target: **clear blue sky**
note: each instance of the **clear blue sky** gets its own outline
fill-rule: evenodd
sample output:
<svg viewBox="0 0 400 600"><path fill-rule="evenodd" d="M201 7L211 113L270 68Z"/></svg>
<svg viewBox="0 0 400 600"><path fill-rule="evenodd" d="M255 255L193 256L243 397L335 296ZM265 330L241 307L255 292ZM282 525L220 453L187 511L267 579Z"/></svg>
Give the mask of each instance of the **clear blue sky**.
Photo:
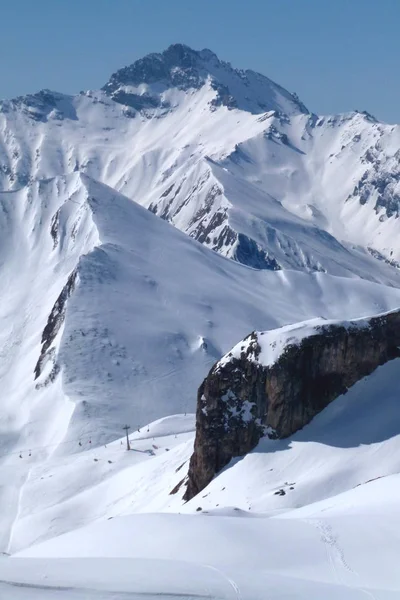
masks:
<svg viewBox="0 0 400 600"><path fill-rule="evenodd" d="M45 88L74 93L82 89L94 89L103 85L113 71L152 51L160 51L173 42L183 42L196 49L207 47L237 67L258 70L288 89L297 93L309 109L322 114L356 109L367 110L388 122L400 122L399 30L400 22L400 0L0 0L1 31L0 36L0 98L8 98Z"/></svg>

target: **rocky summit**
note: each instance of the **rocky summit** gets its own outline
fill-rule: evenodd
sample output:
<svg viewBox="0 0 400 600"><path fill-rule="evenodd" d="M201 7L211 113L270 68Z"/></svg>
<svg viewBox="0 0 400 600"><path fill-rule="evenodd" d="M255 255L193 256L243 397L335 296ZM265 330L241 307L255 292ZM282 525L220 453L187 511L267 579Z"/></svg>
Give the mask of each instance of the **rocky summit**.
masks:
<svg viewBox="0 0 400 600"><path fill-rule="evenodd" d="M228 62L222 61L209 49L197 51L183 44L173 44L161 53L152 53L121 69L114 73L102 89L116 101L136 109L162 107L169 107L162 98L162 93L171 88L183 91L198 90L207 83L215 92L215 97L212 102L213 107L224 105L229 108L247 110L255 114L261 114L267 111L281 109L280 101L283 101L287 112L295 114L308 113L307 109L294 94L291 94L266 77L253 71L235 69Z"/></svg>

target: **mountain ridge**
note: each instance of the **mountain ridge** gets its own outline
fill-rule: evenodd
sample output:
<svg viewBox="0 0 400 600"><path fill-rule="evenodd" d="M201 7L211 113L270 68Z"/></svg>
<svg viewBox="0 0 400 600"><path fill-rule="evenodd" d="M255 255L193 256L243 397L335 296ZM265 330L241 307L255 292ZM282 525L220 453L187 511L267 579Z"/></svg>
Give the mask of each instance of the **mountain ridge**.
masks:
<svg viewBox="0 0 400 600"><path fill-rule="evenodd" d="M343 275L349 254L358 254L352 262L365 264L349 268L358 276L374 278L374 264L379 261L395 268L400 264L400 250L396 242L400 197L396 152L400 151L400 129L379 123L367 113L356 112L330 117L320 117L307 111L293 96L268 79L251 71L240 71L221 61L210 51L196 51L177 43L160 54L152 54L115 73L101 91L83 92L73 97L46 90L0 104L0 188L6 190L22 188L33 180L79 171L113 188L141 204L207 246L226 256L255 268L292 268L309 271L321 270ZM262 109L254 107L262 97L274 104ZM233 181L227 195L222 179ZM236 106L222 99L236 96ZM396 281L395 269L387 270ZM276 221L278 209L282 216Z"/></svg>

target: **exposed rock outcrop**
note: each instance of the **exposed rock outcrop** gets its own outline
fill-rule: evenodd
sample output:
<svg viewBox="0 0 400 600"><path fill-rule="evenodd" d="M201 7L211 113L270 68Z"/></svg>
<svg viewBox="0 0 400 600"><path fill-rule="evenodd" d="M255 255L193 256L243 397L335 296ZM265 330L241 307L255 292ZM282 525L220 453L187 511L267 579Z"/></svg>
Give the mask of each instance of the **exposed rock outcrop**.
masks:
<svg viewBox="0 0 400 600"><path fill-rule="evenodd" d="M74 289L77 277L77 270L75 269L69 276L67 281L57 299L52 309L42 334L41 342L42 346L40 355L34 370L35 380L40 376L47 361L50 358L53 362L54 367L55 365L55 351L52 352L52 345L65 319L66 304ZM57 374L59 369L57 367L53 372Z"/></svg>
<svg viewBox="0 0 400 600"><path fill-rule="evenodd" d="M369 375L379 366L400 356L400 310L375 317L345 322L331 322L319 319L264 332L253 332L216 363L200 387L198 395L194 452L191 458L185 499L189 500L206 487L213 477L235 457L244 455L253 449L263 435L280 438L289 436L304 426L331 402L362 378Z"/></svg>

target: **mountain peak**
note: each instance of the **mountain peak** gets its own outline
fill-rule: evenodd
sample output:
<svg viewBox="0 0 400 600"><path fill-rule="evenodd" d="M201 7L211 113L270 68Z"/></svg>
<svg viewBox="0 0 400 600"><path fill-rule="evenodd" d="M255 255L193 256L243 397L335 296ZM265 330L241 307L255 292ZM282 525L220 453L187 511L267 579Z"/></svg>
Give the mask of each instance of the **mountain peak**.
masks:
<svg viewBox="0 0 400 600"><path fill-rule="evenodd" d="M31 119L35 121L45 122L51 120L76 119L76 113L73 104L73 97L69 95L57 92L47 89L43 89L35 93L17 97L10 100L0 100L0 113L7 113L13 110L19 110Z"/></svg>
<svg viewBox="0 0 400 600"><path fill-rule="evenodd" d="M202 88L207 82L216 93L212 103L213 107L222 105L258 114L273 110L290 115L309 112L296 96L262 75L250 70L245 71L233 68L230 63L221 61L214 52L208 49L197 51L184 44L177 43L171 45L161 53L151 53L114 73L102 89L115 100L138 110L145 108L163 108L167 106L164 99L160 97L166 90L173 88L183 91Z"/></svg>
<svg viewBox="0 0 400 600"><path fill-rule="evenodd" d="M172 44L164 51L160 55L167 61L174 65L184 67L193 67L198 65L202 61L206 62L211 60L219 63L220 61L215 53L208 49L197 51L184 44L176 43L177 44Z"/></svg>
<svg viewBox="0 0 400 600"><path fill-rule="evenodd" d="M177 43L171 45L161 53L151 53L135 61L134 63L115 72L103 89L108 92L112 92L122 84L137 85L144 84L149 84L161 81L176 83L179 88L184 89L185 81L175 81L174 72L175 68L180 68L186 71L189 76L191 69L198 69L205 66L205 63L212 60L219 64L220 62L218 58L211 50L205 49L200 51L196 51L184 44ZM193 83L192 78L188 77L187 83Z"/></svg>

